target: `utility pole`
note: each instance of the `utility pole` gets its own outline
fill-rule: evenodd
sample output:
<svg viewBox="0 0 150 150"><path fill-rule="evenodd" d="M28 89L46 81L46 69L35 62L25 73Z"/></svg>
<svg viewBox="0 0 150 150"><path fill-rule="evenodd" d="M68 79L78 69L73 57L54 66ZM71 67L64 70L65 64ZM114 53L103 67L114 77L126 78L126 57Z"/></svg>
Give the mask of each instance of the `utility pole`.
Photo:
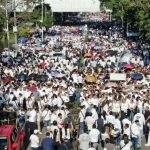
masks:
<svg viewBox="0 0 150 150"><path fill-rule="evenodd" d="M42 0L42 5L41 3L42 7L41 17L42 27L42 41L43 43L44 37L43 24L44 20L44 0Z"/></svg>
<svg viewBox="0 0 150 150"><path fill-rule="evenodd" d="M13 30L15 38L15 45L17 45L17 24L16 11L16 0L13 0L13 4L14 12L14 25Z"/></svg>
<svg viewBox="0 0 150 150"><path fill-rule="evenodd" d="M122 14L121 18L122 24L122 28L124 28L124 14L123 13L124 9L122 4Z"/></svg>
<svg viewBox="0 0 150 150"><path fill-rule="evenodd" d="M8 7L7 0L6 0L5 5L5 11L6 15L5 13L6 17L6 26L7 40L7 47L9 50L10 46L10 40L9 31L9 27L8 14L8 9L7 11Z"/></svg>

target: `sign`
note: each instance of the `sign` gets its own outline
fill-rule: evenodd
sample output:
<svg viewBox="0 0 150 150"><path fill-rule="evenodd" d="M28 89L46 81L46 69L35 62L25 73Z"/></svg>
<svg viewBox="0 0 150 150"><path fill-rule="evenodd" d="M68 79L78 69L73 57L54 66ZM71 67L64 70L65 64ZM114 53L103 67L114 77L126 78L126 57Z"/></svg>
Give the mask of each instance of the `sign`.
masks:
<svg viewBox="0 0 150 150"><path fill-rule="evenodd" d="M100 1L98 0L46 0L44 1L47 5L48 4L51 6L52 12L99 12L100 10Z"/></svg>
<svg viewBox="0 0 150 150"><path fill-rule="evenodd" d="M16 33L18 32L17 26L13 26L13 32Z"/></svg>
<svg viewBox="0 0 150 150"><path fill-rule="evenodd" d="M110 80L113 81L126 81L126 74L120 73L110 73Z"/></svg>
<svg viewBox="0 0 150 150"><path fill-rule="evenodd" d="M127 37L138 37L139 35L139 33L133 32L127 32Z"/></svg>

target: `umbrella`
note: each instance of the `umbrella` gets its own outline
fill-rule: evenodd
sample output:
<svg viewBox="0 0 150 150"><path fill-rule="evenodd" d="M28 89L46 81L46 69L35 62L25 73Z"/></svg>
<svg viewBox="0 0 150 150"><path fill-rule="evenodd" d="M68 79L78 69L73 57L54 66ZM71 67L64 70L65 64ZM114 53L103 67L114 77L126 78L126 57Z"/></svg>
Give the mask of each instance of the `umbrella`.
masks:
<svg viewBox="0 0 150 150"><path fill-rule="evenodd" d="M143 79L143 75L139 73L133 73L135 74L131 74L131 78L134 80L139 80Z"/></svg>
<svg viewBox="0 0 150 150"><path fill-rule="evenodd" d="M87 75L89 76L86 76L85 80L88 82L93 83L97 82L96 81L96 77L92 75Z"/></svg>
<svg viewBox="0 0 150 150"><path fill-rule="evenodd" d="M125 64L124 67L128 69L133 69L135 66L132 64Z"/></svg>
<svg viewBox="0 0 150 150"><path fill-rule="evenodd" d="M41 46L42 44L42 42L37 42L36 44L37 46Z"/></svg>
<svg viewBox="0 0 150 150"><path fill-rule="evenodd" d="M111 50L107 50L106 53L108 53L110 55L116 55L117 53L117 51Z"/></svg>
<svg viewBox="0 0 150 150"><path fill-rule="evenodd" d="M91 57L93 55L91 53L87 53L83 56L86 57Z"/></svg>
<svg viewBox="0 0 150 150"><path fill-rule="evenodd" d="M62 78L64 75L58 71L56 70L51 72L51 76L57 78Z"/></svg>
<svg viewBox="0 0 150 150"><path fill-rule="evenodd" d="M118 86L117 83L113 82L109 82L104 86L109 87L117 87Z"/></svg>
<svg viewBox="0 0 150 150"><path fill-rule="evenodd" d="M27 79L28 77L28 75L26 74L20 73L22 74L19 74L15 76L18 80L22 80L23 81Z"/></svg>
<svg viewBox="0 0 150 150"><path fill-rule="evenodd" d="M24 37L20 37L19 39L18 37L18 42L25 43L28 41L28 38Z"/></svg>
<svg viewBox="0 0 150 150"><path fill-rule="evenodd" d="M48 76L46 75L39 75L37 79L35 80L42 82L47 82L48 80Z"/></svg>
<svg viewBox="0 0 150 150"><path fill-rule="evenodd" d="M33 85L30 85L26 88L30 91L33 92L33 93L37 91L37 88L35 84L31 84Z"/></svg>
<svg viewBox="0 0 150 150"><path fill-rule="evenodd" d="M41 62L40 65L42 68L45 68L46 64L45 62Z"/></svg>
<svg viewBox="0 0 150 150"><path fill-rule="evenodd" d="M38 74L33 74L35 73L31 74L28 76L29 81L30 79L37 80L38 76Z"/></svg>
<svg viewBox="0 0 150 150"><path fill-rule="evenodd" d="M4 85L5 84L9 84L12 80L13 82L13 78L10 76L8 76L2 79Z"/></svg>
<svg viewBox="0 0 150 150"><path fill-rule="evenodd" d="M43 48L39 46L37 47L35 47L36 52L37 51L39 51L43 50Z"/></svg>

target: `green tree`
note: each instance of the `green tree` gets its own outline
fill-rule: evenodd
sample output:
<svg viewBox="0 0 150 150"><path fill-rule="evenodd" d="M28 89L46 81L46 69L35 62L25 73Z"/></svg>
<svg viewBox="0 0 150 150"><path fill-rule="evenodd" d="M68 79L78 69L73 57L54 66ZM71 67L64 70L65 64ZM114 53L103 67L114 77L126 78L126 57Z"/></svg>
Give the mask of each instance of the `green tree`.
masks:
<svg viewBox="0 0 150 150"><path fill-rule="evenodd" d="M42 6L40 5L36 6L33 11L32 16L32 18L33 22L34 22L39 25L41 26L45 26L47 28L52 26L53 22L53 18L51 12L52 14L51 9L51 8L48 4L44 4L43 14L44 18L43 16L43 22L42 24L41 20Z"/></svg>
<svg viewBox="0 0 150 150"><path fill-rule="evenodd" d="M105 0L105 6L113 10L113 16L119 20L121 20L123 25L126 31L127 24L128 24L134 28L138 29L140 31L140 35L143 39L144 38L150 39L150 1L148 0Z"/></svg>
<svg viewBox="0 0 150 150"><path fill-rule="evenodd" d="M22 27L19 31L19 36L22 37L30 37L30 28L26 26Z"/></svg>

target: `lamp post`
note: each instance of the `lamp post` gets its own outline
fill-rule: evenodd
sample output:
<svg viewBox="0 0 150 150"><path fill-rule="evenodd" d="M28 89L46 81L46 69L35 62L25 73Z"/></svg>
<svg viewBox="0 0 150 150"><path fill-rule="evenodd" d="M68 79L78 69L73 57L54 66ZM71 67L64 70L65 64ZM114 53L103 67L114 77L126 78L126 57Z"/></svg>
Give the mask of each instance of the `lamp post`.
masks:
<svg viewBox="0 0 150 150"><path fill-rule="evenodd" d="M44 39L44 37L43 24L44 20L44 0L42 0L42 5L41 3L42 9L41 16L42 28L42 43Z"/></svg>
<svg viewBox="0 0 150 150"><path fill-rule="evenodd" d="M13 4L14 12L14 25L13 30L15 38L15 45L17 45L17 24L16 11L16 0L13 0Z"/></svg>
<svg viewBox="0 0 150 150"><path fill-rule="evenodd" d="M7 11L8 7L7 0L6 0L5 4L5 8L6 22L6 26L7 40L7 47L9 50L10 44L9 46L10 40L9 31L9 27L8 14L8 9Z"/></svg>

